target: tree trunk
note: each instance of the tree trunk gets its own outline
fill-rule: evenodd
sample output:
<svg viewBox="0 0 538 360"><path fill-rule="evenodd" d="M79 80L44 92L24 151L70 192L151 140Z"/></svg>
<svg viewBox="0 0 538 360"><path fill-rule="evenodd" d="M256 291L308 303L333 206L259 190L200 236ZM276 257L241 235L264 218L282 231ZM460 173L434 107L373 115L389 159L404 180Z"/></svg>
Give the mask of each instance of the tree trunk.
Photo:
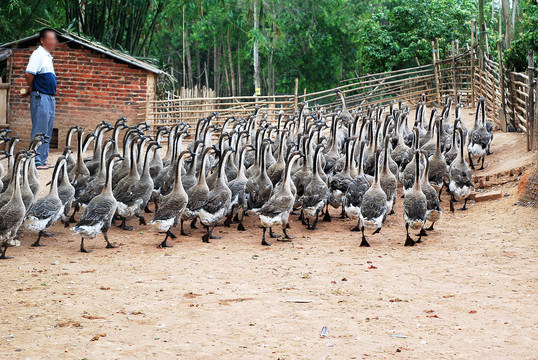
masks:
<svg viewBox="0 0 538 360"><path fill-rule="evenodd" d="M255 36L253 48L254 73L254 87L255 93L260 87L260 69L259 58L258 39L259 17L258 4L259 6L259 0L254 0L253 3L254 30L254 36Z"/></svg>
<svg viewBox="0 0 538 360"><path fill-rule="evenodd" d="M188 39L185 40L186 48L187 68L187 72L188 76L187 78L188 86L189 88L193 88L193 82L192 61L190 48L189 41ZM187 28L186 33L187 38L188 38L188 30Z"/></svg>
<svg viewBox="0 0 538 360"><path fill-rule="evenodd" d="M237 63L238 69L237 68L238 76L238 90L237 94L240 95L242 94L241 74L241 62L240 49L240 45L238 42L237 49L238 59Z"/></svg>
<svg viewBox="0 0 538 360"><path fill-rule="evenodd" d="M219 61L219 57L217 43L215 36L214 38L214 48L213 46L214 54L213 70L214 84L214 89L217 97L218 95L219 97L219 65L218 67Z"/></svg>
<svg viewBox="0 0 538 360"><path fill-rule="evenodd" d="M485 52L485 35L486 34L482 33L484 21L485 21L484 16L484 0L479 0L479 19L478 23L479 35L479 49L480 49L479 53L480 59L479 58L480 68L483 69L483 59Z"/></svg>
<svg viewBox="0 0 538 360"><path fill-rule="evenodd" d="M195 58L197 70L196 75L196 85L200 90L201 86L201 62L199 50L199 44L195 44Z"/></svg>
<svg viewBox="0 0 538 360"><path fill-rule="evenodd" d="M235 74L232 55L230 37L230 32L228 28L227 33L227 38L228 54L230 70L231 82L231 95L234 96L236 95L235 82Z"/></svg>

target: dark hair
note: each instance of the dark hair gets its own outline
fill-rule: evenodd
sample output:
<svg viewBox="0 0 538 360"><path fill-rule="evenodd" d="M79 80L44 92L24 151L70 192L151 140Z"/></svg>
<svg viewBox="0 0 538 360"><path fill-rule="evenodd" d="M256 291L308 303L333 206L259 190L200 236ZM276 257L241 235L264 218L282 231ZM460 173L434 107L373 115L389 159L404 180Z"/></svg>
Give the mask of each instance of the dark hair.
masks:
<svg viewBox="0 0 538 360"><path fill-rule="evenodd" d="M39 35L39 39L41 40L45 38L47 34L47 32L51 32L56 33L56 31L54 29L50 28L44 28L40 30Z"/></svg>

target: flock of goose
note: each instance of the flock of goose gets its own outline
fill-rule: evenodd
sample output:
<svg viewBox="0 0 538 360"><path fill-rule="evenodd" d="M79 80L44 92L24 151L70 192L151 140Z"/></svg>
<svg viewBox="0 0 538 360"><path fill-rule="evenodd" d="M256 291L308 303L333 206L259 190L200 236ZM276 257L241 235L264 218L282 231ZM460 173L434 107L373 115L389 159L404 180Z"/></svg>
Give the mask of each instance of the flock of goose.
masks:
<svg viewBox="0 0 538 360"><path fill-rule="evenodd" d="M202 238L205 243L214 238L213 230L219 223L229 227L235 221L239 230L245 230L243 219L245 215L258 216L262 230L262 245L270 245L266 237L278 238L272 230L281 227L284 241L291 238L288 232L290 215L296 214L308 230L315 230L319 219L331 221L329 207L340 210L341 216L353 219L357 224L352 230L361 232L361 246L370 246L365 235L365 228L379 233L388 215L393 215L398 195L398 181L403 187L403 214L406 230L405 246L413 246L441 217L440 195L444 186L451 193L450 208L454 212L453 201L464 201L464 210L472 187L473 157L483 166L493 137L491 123L485 120L485 99L479 99L474 127L468 131L461 120L461 94L456 99L453 123L450 118L453 101L447 96L440 114L435 107L427 117L425 96L417 106L414 120L410 128L409 109L400 104L386 108L378 106L348 111L343 92L337 91L343 103L336 113L310 112L306 103L301 104L298 113L288 116L280 113L277 124L271 125L258 109L245 119L227 118L220 129L215 125L217 113L199 120L194 129L184 123L158 128L154 138L146 122L129 127L124 117L112 125L102 121L91 133L76 125L68 129L65 152L56 160L48 194L36 199L40 186L34 158L40 145L47 140L44 134L35 135L28 149L14 151L20 139L4 129L0 133L0 141L6 145L1 159L7 158L7 170L0 183L0 258L5 259L7 247L21 245L17 237L22 228L38 237L32 246L40 246L42 237L51 235L46 231L59 220L67 227L74 222L73 231L81 236L80 251L87 252L84 241L103 234L107 248L114 248L107 235L113 222L125 230L133 230L127 222L138 217L140 224L146 224L145 214L152 213L151 223L166 236L159 247L169 247L167 240L177 236L171 231L179 225L181 235L189 235L184 228L185 221L194 229L198 220L206 230ZM421 231L415 241L409 234L409 228ZM76 154L70 146L75 135L77 140ZM94 149L91 158L84 157L92 144ZM161 154L161 143L167 141L166 154ZM148 203L154 203L153 213L148 207ZM4 168L0 163L0 175L4 175ZM467 143L468 166L464 149ZM193 140L187 144L185 139L192 136Z"/></svg>

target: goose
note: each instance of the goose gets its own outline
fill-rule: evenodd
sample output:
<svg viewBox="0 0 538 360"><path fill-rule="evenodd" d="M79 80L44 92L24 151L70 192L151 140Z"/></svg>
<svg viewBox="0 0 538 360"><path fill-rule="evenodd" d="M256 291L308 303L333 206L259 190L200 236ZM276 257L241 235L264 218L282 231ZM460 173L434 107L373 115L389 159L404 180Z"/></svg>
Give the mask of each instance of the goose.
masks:
<svg viewBox="0 0 538 360"><path fill-rule="evenodd" d="M239 223L237 228L240 232L246 230L243 224L244 212L247 207L245 190L248 179L245 173L244 159L247 151L254 151L254 149L251 145L247 145L241 149L239 160L238 174L234 180L230 181L228 185L232 193L231 202L230 201L231 210L224 224L226 226L230 226L232 219L241 211L241 218L238 218Z"/></svg>
<svg viewBox="0 0 538 360"><path fill-rule="evenodd" d="M150 174L150 156L162 146L157 142L150 142L145 153L142 171L138 181L131 184L126 192L124 193L115 194L117 202L117 212L125 226L126 218L135 216L139 218L140 225L146 225L145 217L141 213L146 207L151 197L154 187L153 181Z"/></svg>
<svg viewBox="0 0 538 360"><path fill-rule="evenodd" d="M295 197L291 191L290 182L291 184L291 171L293 164L302 154L299 152L295 152L291 154L290 158L287 162L282 186L273 194L270 197L256 212L258 214L263 230L262 240L261 244L265 246L270 246L271 244L267 242L265 237L267 228L271 229L275 225L280 224L284 235L283 241L292 239L287 232L287 227L290 213L291 213L295 201Z"/></svg>
<svg viewBox="0 0 538 360"><path fill-rule="evenodd" d="M112 191L112 176L114 161L121 156L115 153L107 162L107 171L106 182L100 194L92 199L83 212L79 222L71 229L75 232L81 235L80 252L87 253L92 252L84 248L84 240L88 238L93 239L102 233L107 244L105 248L115 248L116 246L111 243L108 238L108 232L117 207L117 202Z"/></svg>
<svg viewBox="0 0 538 360"><path fill-rule="evenodd" d="M451 166L450 165L454 160L457 156L459 152L459 149L457 136L458 132L456 130L460 125L461 120L457 118L454 122L452 134L452 140L450 148L448 151L446 151L444 155L447 166Z"/></svg>
<svg viewBox="0 0 538 360"><path fill-rule="evenodd" d="M4 150L3 152L3 156L0 157L0 161L5 160L3 159L8 159L12 157L10 153ZM2 167L4 166L0 167L0 177L3 176L4 168ZM0 182L0 190L4 189L4 184L1 179ZM1 195L1 190L0 193Z"/></svg>
<svg viewBox="0 0 538 360"><path fill-rule="evenodd" d="M412 160L408 163L400 177L403 186L403 190L404 196L413 186L415 182L415 166L416 156L414 156ZM418 135L419 133L417 128L414 128L415 135L413 141L413 149L416 150L420 148L419 140L420 138ZM420 169L421 173L423 171L422 164L419 164Z"/></svg>
<svg viewBox="0 0 538 360"><path fill-rule="evenodd" d="M220 239L220 237L214 236L212 234L214 227L228 214L230 207L232 193L227 184L225 170L225 165L229 156L233 153L234 149L230 148L224 151L221 155L217 171L217 177L213 188L209 192L205 204L200 210L198 215L207 232L202 238L202 242L209 243L209 239Z"/></svg>
<svg viewBox="0 0 538 360"><path fill-rule="evenodd" d="M434 224L441 219L441 207L439 197L439 189L437 189L432 185L430 184L429 177L430 179L431 160L426 156L424 156L425 162L425 166L423 174L421 178L421 189L425 196L426 196L427 202L426 220L431 221L431 226L425 230L434 230ZM427 234L422 227L421 232L421 236L427 236Z"/></svg>
<svg viewBox="0 0 538 360"><path fill-rule="evenodd" d="M88 181L90 177L90 173L86 166L85 162L83 161L83 157L90 143L94 137L93 133L88 134L83 143L82 138L85 132L84 128L79 128L77 135L78 144L77 145L77 162L75 166L69 173L69 178L71 183L75 188L75 199L79 198L84 192L86 188ZM74 215L77 209L78 205L75 205L75 211L72 216L70 221L73 222L74 220Z"/></svg>
<svg viewBox="0 0 538 360"><path fill-rule="evenodd" d="M167 195L172 189L174 185L175 176L177 163L177 157L183 150L183 139L189 135L188 131L184 130L179 132L174 141L175 143L175 148L173 151L173 162L168 166L166 168L164 167L155 180L156 186L158 190L161 195ZM187 176L183 178L183 184L186 191L191 186L187 186L186 182L188 178ZM197 158L191 157L192 162ZM195 166L193 172L196 168L197 163L194 162ZM198 141L199 145L203 142ZM183 167L180 171L184 172Z"/></svg>
<svg viewBox="0 0 538 360"><path fill-rule="evenodd" d="M379 180L382 190L386 193L387 202L386 206L389 211L389 215L394 213L394 208L396 200L397 190L397 178L392 172L389 167L390 148L390 136L386 134L384 148L382 169L379 175Z"/></svg>
<svg viewBox="0 0 538 360"><path fill-rule="evenodd" d="M414 160L412 162L415 169L414 184L405 194L403 207L404 207L403 215L406 229L406 240L404 246L413 246L417 243L421 242L422 232L421 233L418 240L414 241L409 234L409 228L416 229L422 229L426 221L427 205L427 199L425 194L423 193L420 180L420 150L415 150Z"/></svg>
<svg viewBox="0 0 538 360"><path fill-rule="evenodd" d="M15 161L15 148L18 142L20 142L21 138L17 135L11 137L7 145L8 150L6 150L9 155L8 160L8 165L6 175L2 178L3 188L0 192L1 193L5 192L8 184L10 183Z"/></svg>
<svg viewBox="0 0 538 360"><path fill-rule="evenodd" d="M429 169L428 180L431 185L437 192L439 201L440 201L442 188L444 184L445 177L447 173L448 167L446 162L445 157L441 151L441 138L442 124L439 120L436 127L436 146L435 151L429 158Z"/></svg>
<svg viewBox="0 0 538 360"><path fill-rule="evenodd" d="M138 145L137 141L133 141L131 145L130 151L131 155L130 166L130 170L128 176L121 179L115 187L113 187L113 193L116 200L124 196L127 203L130 199L126 195L133 184L137 183L140 179L140 175L138 171L136 156L135 152ZM126 225L126 218L118 214L122 221L120 227L124 230L130 231L134 228ZM139 137L140 141L143 142L148 141L148 139L144 137ZM129 210L124 205L123 210Z"/></svg>
<svg viewBox="0 0 538 360"><path fill-rule="evenodd" d="M354 161L351 162L353 175L345 194L343 204L346 215L351 219L357 221L357 225L350 231L361 231L360 216L359 218L360 209L364 195L370 187L370 183L365 176L363 166L363 159L365 144L360 142L358 162L358 173L355 168Z"/></svg>
<svg viewBox="0 0 538 360"><path fill-rule="evenodd" d="M263 141L260 151L261 160L259 165L259 169L255 175L251 177L249 177L245 186L245 192L247 196L247 200L248 210L255 213L259 209L268 201L271 196L273 189L273 185L270 178L268 177L265 165L265 153L269 150L270 144Z"/></svg>
<svg viewBox="0 0 538 360"><path fill-rule="evenodd" d="M126 123L126 118L122 117L117 120L113 129L112 141L113 140L115 141L111 144L113 144L113 148L109 155L106 159L107 161L112 155L116 154L120 155L119 142L119 140L120 132L125 129L128 129L129 127ZM99 170L100 168L100 163L99 165Z"/></svg>
<svg viewBox="0 0 538 360"><path fill-rule="evenodd" d="M37 169L35 163L35 158L37 155L36 150L49 138L44 134L37 134L32 141L29 148L30 152L35 152L34 156L30 157L29 162L29 168L27 172L27 176L22 180L28 181L31 190L33 194L33 199L38 195L40 187L40 182L39 182Z"/></svg>
<svg viewBox="0 0 538 360"><path fill-rule="evenodd" d="M93 179L89 180L86 191L77 199L79 205L80 205L84 208L91 200L94 197L100 194L103 188L106 181L106 167L107 159L111 157L108 154L115 142L112 138L105 140L101 154L101 163L98 170Z"/></svg>
<svg viewBox="0 0 538 360"><path fill-rule="evenodd" d="M345 193L351 180L350 167L351 161L355 161L351 157L351 152L352 148L351 144L351 140L347 140L345 147L345 158L344 167L341 172L334 175L331 179L329 185L329 195L328 204L336 209L342 206L342 200ZM330 221L330 217L327 206L325 213L325 217L328 219L324 221Z"/></svg>
<svg viewBox="0 0 538 360"><path fill-rule="evenodd" d="M387 201L387 196L381 187L379 173L379 152L376 155L374 166L374 180L371 186L365 193L362 200L359 213L359 217L361 225L361 231L362 237L360 247L368 247L370 246L364 234L365 228L370 229L374 229L374 234L379 233L388 214Z"/></svg>
<svg viewBox="0 0 538 360"><path fill-rule="evenodd" d="M461 128L456 129L460 136L460 151L457 157L450 165L448 173L449 181L449 189L451 193L450 210L454 213L454 208L453 204L454 200L460 201L464 200L464 206L459 210L466 210L467 200L473 186L472 181L472 173L465 159L463 148L464 144L463 132Z"/></svg>
<svg viewBox="0 0 538 360"><path fill-rule="evenodd" d="M29 153L28 157L24 161L22 173L22 177L21 190L23 202L27 211L29 210L34 201L36 197L32 189L30 180L32 175L29 174L33 173L31 167L32 160L39 154L34 150Z"/></svg>
<svg viewBox="0 0 538 360"><path fill-rule="evenodd" d="M400 174L402 174L407 165L413 158L413 153L410 147L405 144L402 127L408 115L406 112L400 119L397 123L396 130L398 138L397 143L393 150L391 154L393 159L397 164L399 169L398 178L401 180Z"/></svg>
<svg viewBox="0 0 538 360"><path fill-rule="evenodd" d="M206 180L205 167L210 153L215 151L214 147L205 148L201 155L202 157L201 165L197 183L186 191L188 196L188 202L185 210L183 213L181 220L181 235L187 236L191 234L185 232L184 227L184 221L191 220L191 228L196 229L195 223L199 213L205 204L210 190Z"/></svg>
<svg viewBox="0 0 538 360"><path fill-rule="evenodd" d="M468 149L469 161L471 169L475 169L472 158L474 156L478 158L477 163L481 161L481 166L478 170L484 169L484 160L491 142L491 135L486 126L485 113L485 98L480 97L475 117L475 123L473 129L470 130L467 148Z"/></svg>
<svg viewBox="0 0 538 360"><path fill-rule="evenodd" d="M72 139L74 134L78 132L79 128L79 126L78 125L74 125L69 128L66 135L66 143L65 147L72 148ZM68 173L76 164L76 160L73 154L71 152L67 155L66 160L66 162L68 170Z"/></svg>
<svg viewBox="0 0 538 360"><path fill-rule="evenodd" d="M287 143L288 129L283 129L285 130L280 131L278 137L278 156L276 162L267 168L267 173L273 184L273 186L277 184L282 178L282 175L284 172L286 164L284 147Z"/></svg>
<svg viewBox="0 0 538 360"><path fill-rule="evenodd" d="M155 225L161 231L166 232L166 235L164 239L159 245L160 248L173 247L167 244L168 238L176 238L176 235L172 233L170 229L177 226L186 207L188 200L188 196L182 184L181 167L186 155L190 155L190 151L186 150L181 152L177 158L178 163L176 167L176 175L172 191L160 199L161 206L155 211L154 217L150 224Z"/></svg>
<svg viewBox="0 0 538 360"><path fill-rule="evenodd" d="M100 166L101 160L101 155L104 138L105 134L109 131L113 130L115 128L107 124L107 126L102 126L99 130L99 132L96 132L96 136L94 146L94 154L92 159L86 163L86 166L92 176L94 177Z"/></svg>
<svg viewBox="0 0 538 360"><path fill-rule="evenodd" d="M342 105L341 109L340 116L344 121L349 123L349 122L353 121L353 118L347 107L345 99L343 92L339 89L338 88L335 92L340 98Z"/></svg>
<svg viewBox="0 0 538 360"><path fill-rule="evenodd" d="M63 212L63 205L58 193L58 180L61 167L65 166L66 160L65 156L61 155L57 160L54 169L49 192L46 196L39 198L31 207L28 211L24 223L25 228L32 233L37 233L38 235L37 240L31 245L35 247L43 246L40 242L41 237L45 234L46 230L58 220Z"/></svg>
<svg viewBox="0 0 538 360"><path fill-rule="evenodd" d="M182 178L182 182L185 189L187 191L193 186L197 183L198 179L196 171L198 159L202 157L202 153L197 149L202 149L203 145L201 141L197 141L197 143L195 144L191 153L191 164L185 175Z"/></svg>
<svg viewBox="0 0 538 360"><path fill-rule="evenodd" d="M319 161L319 157L321 156L321 152L325 146L321 144L315 149L313 166L312 179L306 187L304 191L302 202L302 208L304 217L307 224L307 230L315 230L317 224L320 211L322 211L327 201L328 193L328 189L327 182L322 179L320 175L321 167Z"/></svg>
<svg viewBox="0 0 538 360"><path fill-rule="evenodd" d="M136 159L131 157L132 151L131 147L134 146L138 138L138 136L142 136L142 133L135 128L131 128L126 131L123 140L123 161L116 161L113 171L112 188L113 186L113 190L121 180L128 176L131 171L131 167L132 161L136 162Z"/></svg>
<svg viewBox="0 0 538 360"><path fill-rule="evenodd" d="M0 244L2 251L0 255L0 259L9 259L10 257L6 256L7 247L20 246L20 241L15 239L18 230L23 221L26 210L23 203L20 183L20 165L27 155L26 151L22 150L15 155L15 159L13 167L13 171L12 180L10 184L13 183L12 189L13 190L9 200L4 206L0 207Z"/></svg>
<svg viewBox="0 0 538 360"><path fill-rule="evenodd" d="M58 195L62 203L63 212L60 214L60 218L66 227L70 226L68 221L69 213L71 209L75 194L75 190L74 186L70 183L68 173L68 166L66 161L62 167L62 173L58 188ZM67 159L71 153L71 149L68 147L66 147L63 154Z"/></svg>
<svg viewBox="0 0 538 360"><path fill-rule="evenodd" d="M172 161L172 158L174 141L177 132L179 128L179 124L174 124L169 130L167 142L167 148L165 156L162 160L163 164L163 167L167 167Z"/></svg>

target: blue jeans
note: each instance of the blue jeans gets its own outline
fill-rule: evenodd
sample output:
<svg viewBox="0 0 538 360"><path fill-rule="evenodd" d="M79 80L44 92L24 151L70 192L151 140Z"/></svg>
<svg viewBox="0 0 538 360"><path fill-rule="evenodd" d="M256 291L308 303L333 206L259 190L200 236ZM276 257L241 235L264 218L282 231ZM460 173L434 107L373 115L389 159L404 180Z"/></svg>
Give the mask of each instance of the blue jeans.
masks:
<svg viewBox="0 0 538 360"><path fill-rule="evenodd" d="M37 97L37 92L33 91L30 97L30 108L32 124L32 128L31 135L32 139L39 133L44 133L49 137L40 147L36 149L40 155L38 155L35 159L36 166L45 165L49 154L49 143L52 135L55 116L55 99L52 95L41 94Z"/></svg>

